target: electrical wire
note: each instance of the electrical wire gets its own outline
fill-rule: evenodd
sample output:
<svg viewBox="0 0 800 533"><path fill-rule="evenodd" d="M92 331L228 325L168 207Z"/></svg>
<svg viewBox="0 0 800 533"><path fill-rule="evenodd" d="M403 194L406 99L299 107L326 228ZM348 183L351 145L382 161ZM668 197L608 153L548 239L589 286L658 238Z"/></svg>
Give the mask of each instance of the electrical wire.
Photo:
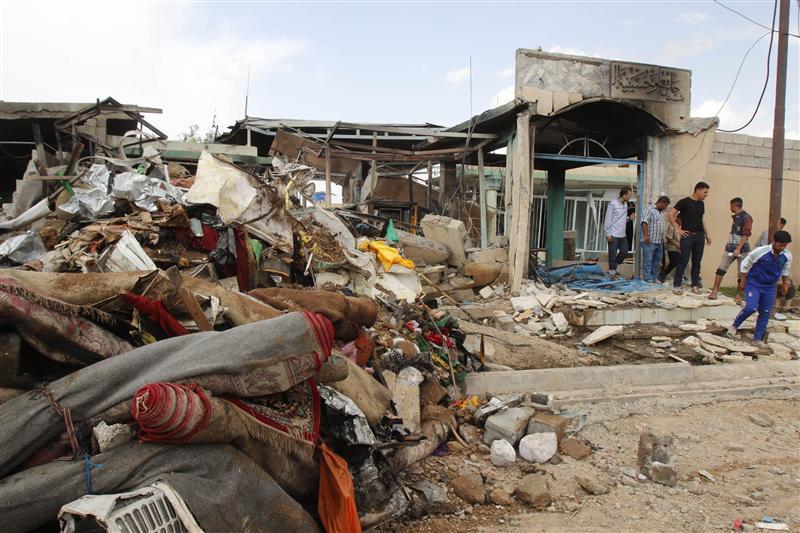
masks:
<svg viewBox="0 0 800 533"><path fill-rule="evenodd" d="M740 63L736 74L729 91L721 105L719 109L715 114L714 117L718 117L721 112L727 103L733 91L741 73L744 64L748 56L753 49L762 39L771 34L768 32L760 36L748 49L744 55Z"/></svg>
<svg viewBox="0 0 800 533"><path fill-rule="evenodd" d="M775 33L774 22L772 28L766 26L755 20L732 8L724 4L718 0L712 0L717 4L727 10L741 17L758 26L771 31L771 32ZM794 34L787 31L787 35L794 37L800 38L800 34Z"/></svg>
<svg viewBox="0 0 800 533"><path fill-rule="evenodd" d="M719 129L718 131L730 133L734 133L743 130L751 124L755 118L759 110L768 86L770 76L771 58L771 54L773 46L775 33L774 29L776 21L778 4L778 0L774 0L774 5L772 23L772 28L770 31L770 39L766 63L766 74L764 84L755 109L749 120L743 125L736 129L728 130Z"/></svg>

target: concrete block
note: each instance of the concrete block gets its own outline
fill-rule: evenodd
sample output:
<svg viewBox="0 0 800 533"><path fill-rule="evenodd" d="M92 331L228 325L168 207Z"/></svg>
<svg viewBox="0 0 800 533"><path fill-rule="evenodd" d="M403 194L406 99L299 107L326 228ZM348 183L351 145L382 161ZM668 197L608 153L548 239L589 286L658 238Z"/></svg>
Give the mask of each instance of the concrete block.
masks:
<svg viewBox="0 0 800 533"><path fill-rule="evenodd" d="M539 89L534 87L528 86L523 86L521 89L521 94L522 98L530 102L534 102L538 101L539 95Z"/></svg>
<svg viewBox="0 0 800 533"><path fill-rule="evenodd" d="M515 445L525 433L528 422L535 413L534 408L524 407L515 407L507 409L503 412L493 415L487 418L485 426L484 443L490 445L494 440L503 439L508 441L511 445Z"/></svg>
<svg viewBox="0 0 800 533"><path fill-rule="evenodd" d="M536 113L540 115L548 115L553 112L553 93L549 91L540 90L538 96L537 104L536 109Z"/></svg>
<svg viewBox="0 0 800 533"><path fill-rule="evenodd" d="M434 265L444 263L448 258L450 254L449 249L442 243L400 230L396 230L399 237L398 247L401 248L406 258L410 259L416 263L423 263L429 265Z"/></svg>
<svg viewBox="0 0 800 533"><path fill-rule="evenodd" d="M508 261L508 249L499 247L491 247L470 251L468 254L468 260L477 263L503 263Z"/></svg>
<svg viewBox="0 0 800 533"><path fill-rule="evenodd" d="M771 148L772 146L772 139L768 137L763 139L763 146Z"/></svg>
<svg viewBox="0 0 800 533"><path fill-rule="evenodd" d="M448 249L450 254L446 262L452 266L460 266L466 260L465 247L465 242L467 238L467 234L465 226L463 222L449 217L433 215L426 215L420 223L424 236L428 239L441 243Z"/></svg>
<svg viewBox="0 0 800 533"><path fill-rule="evenodd" d="M770 158L771 156L771 147L767 147L761 146L762 147L757 147L755 150L755 154L757 157L764 158Z"/></svg>
<svg viewBox="0 0 800 533"><path fill-rule="evenodd" d="M739 145L740 151L739 149L740 154L747 156L753 156L754 154L754 147L748 144L749 145Z"/></svg>
<svg viewBox="0 0 800 533"><path fill-rule="evenodd" d="M722 143L730 143L732 142L733 134L724 132L716 132L715 135L715 139Z"/></svg>
<svg viewBox="0 0 800 533"><path fill-rule="evenodd" d="M744 167L747 165L747 161L745 156L733 154L731 156L731 165Z"/></svg>
<svg viewBox="0 0 800 533"><path fill-rule="evenodd" d="M569 105L569 98L567 93L563 92L553 92L553 111L557 111Z"/></svg>
<svg viewBox="0 0 800 533"><path fill-rule="evenodd" d="M767 158L756 158L756 162L757 168L762 168L767 169L771 168L771 160Z"/></svg>
<svg viewBox="0 0 800 533"><path fill-rule="evenodd" d="M733 137L732 142L735 144L747 144L748 142L748 136L743 134L733 134Z"/></svg>
<svg viewBox="0 0 800 533"><path fill-rule="evenodd" d="M542 433L555 433L558 442L561 442L566 430L568 419L561 416L548 413L537 413L528 423L527 430L527 434Z"/></svg>
<svg viewBox="0 0 800 533"><path fill-rule="evenodd" d="M748 140L748 144L751 146L756 147L763 147L764 145L764 141L763 137L749 136Z"/></svg>
<svg viewBox="0 0 800 533"><path fill-rule="evenodd" d="M725 153L712 153L711 158L712 163L723 165L730 165L730 155Z"/></svg>
<svg viewBox="0 0 800 533"><path fill-rule="evenodd" d="M573 104L582 101L583 97L580 93L568 93L568 98L569 104Z"/></svg>

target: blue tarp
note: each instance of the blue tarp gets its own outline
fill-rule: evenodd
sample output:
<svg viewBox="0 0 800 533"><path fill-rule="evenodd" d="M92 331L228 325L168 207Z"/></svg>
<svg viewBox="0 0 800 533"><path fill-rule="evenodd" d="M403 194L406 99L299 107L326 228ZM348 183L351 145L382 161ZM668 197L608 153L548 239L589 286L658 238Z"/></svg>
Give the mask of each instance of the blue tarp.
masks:
<svg viewBox="0 0 800 533"><path fill-rule="evenodd" d="M663 286L638 279L629 280L621 276L613 279L603 272L599 265L595 263L589 264L579 264L549 269L539 268L536 272L540 279L547 284L560 283L574 290L591 291L600 291L614 293L623 293L662 290Z"/></svg>

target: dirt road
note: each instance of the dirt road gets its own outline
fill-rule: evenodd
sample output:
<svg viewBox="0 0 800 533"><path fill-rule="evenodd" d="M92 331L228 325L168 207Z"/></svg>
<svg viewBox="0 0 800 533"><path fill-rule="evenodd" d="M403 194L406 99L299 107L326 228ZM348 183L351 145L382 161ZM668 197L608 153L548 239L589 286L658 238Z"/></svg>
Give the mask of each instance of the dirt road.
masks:
<svg viewBox="0 0 800 533"><path fill-rule="evenodd" d="M448 504L443 507L448 514L430 515L415 521L386 525L381 529L403 531L480 531L485 532L560 531L729 531L735 519L741 518L747 530L767 515L787 523L793 532L800 529L800 395L795 379L774 380L774 388L747 394L716 393L685 396L671 395L625 402L570 403L565 406L572 411L584 411L589 421L580 433L596 450L582 461L563 456L563 463L538 465L546 474L554 502L545 512L538 512L516 500L509 506L467 504L452 492L449 481L464 472L481 472L489 489L501 487L511 494L524 473L519 465L525 461L518 457L516 466L495 468L484 454L467 450L432 458L408 472L407 480L428 479L448 487ZM658 434L672 434L675 439L675 454L679 475L675 488L635 480L624 472L636 466L639 433L648 429ZM591 477L609 486L609 493L597 496L587 494L575 481L575 475ZM764 414L774 425L765 428L750 420L753 414ZM697 471L706 470L715 480L704 479Z"/></svg>

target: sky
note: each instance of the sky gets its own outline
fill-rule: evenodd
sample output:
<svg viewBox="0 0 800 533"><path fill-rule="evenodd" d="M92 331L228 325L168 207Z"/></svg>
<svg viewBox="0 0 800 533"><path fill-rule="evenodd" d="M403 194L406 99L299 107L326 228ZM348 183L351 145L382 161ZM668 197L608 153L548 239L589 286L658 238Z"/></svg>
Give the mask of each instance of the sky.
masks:
<svg viewBox="0 0 800 533"><path fill-rule="evenodd" d="M70 1L0 1L0 101L84 101L112 96L121 102L164 109L149 119L173 138L197 123L202 134L215 120L221 131L245 115L245 98L250 70L248 115L259 117L377 122L428 123L450 126L513 98L514 50L524 47L692 69L692 116L715 116L727 95L746 50L767 31L710 1L624 2L144 2L106 0L101 3ZM729 99L719 115L723 129L740 128L754 111L765 78L768 34L751 50ZM798 38L790 37L786 125L787 137L800 139L800 80L798 76ZM769 84L756 118L743 133L772 136L777 36L774 43ZM726 4L764 25L771 26L773 2L723 0ZM797 0L792 0L790 32L800 33Z"/></svg>

